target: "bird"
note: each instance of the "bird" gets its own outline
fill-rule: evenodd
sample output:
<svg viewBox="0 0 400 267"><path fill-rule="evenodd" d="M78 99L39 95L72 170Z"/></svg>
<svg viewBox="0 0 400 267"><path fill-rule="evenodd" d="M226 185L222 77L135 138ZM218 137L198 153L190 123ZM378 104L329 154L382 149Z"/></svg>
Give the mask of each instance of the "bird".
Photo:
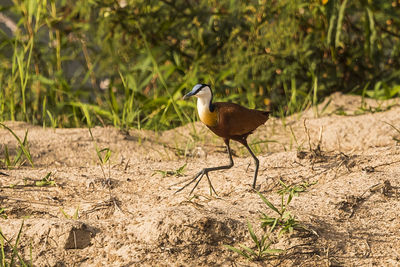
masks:
<svg viewBox="0 0 400 267"><path fill-rule="evenodd" d="M192 96L197 97L197 109L199 117L202 123L206 125L213 133L222 138L226 146L229 158L229 164L221 166L204 168L200 172L196 174L192 180L177 191L176 193L181 191L188 186L197 180L195 185L189 195L193 192L205 174L212 190L216 193L211 183L208 173L214 171L233 168L234 164L230 144L230 140L237 141L247 148L255 163L255 169L252 187L255 190L259 166L259 161L247 143L247 137L261 125L262 125L268 120L270 112L253 109L249 109L238 104L225 102L213 102L213 93L209 84L196 84L190 92L183 96L184 101Z"/></svg>

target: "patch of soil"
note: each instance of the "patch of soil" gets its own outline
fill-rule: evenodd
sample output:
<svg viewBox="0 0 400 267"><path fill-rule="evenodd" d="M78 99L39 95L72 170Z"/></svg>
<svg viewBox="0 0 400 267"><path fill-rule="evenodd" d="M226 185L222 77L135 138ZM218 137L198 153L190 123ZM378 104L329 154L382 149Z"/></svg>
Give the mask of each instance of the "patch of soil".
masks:
<svg viewBox="0 0 400 267"><path fill-rule="evenodd" d="M98 148L109 148L112 152L110 161L101 167L95 151L95 146L87 129L47 129L20 122L4 122L22 139L27 128L29 145L35 167L31 167L26 163L17 168L0 170L0 208L4 208L7 219L0 215L0 230L13 245L23 222L18 249L24 260L29 261L31 248L34 266L215 266L238 266L278 265L287 266L395 266L400 264L400 200L400 189L400 135L390 124L400 129L400 114L399 99L379 102L354 96L335 94L317 107L284 119L272 118L248 138L259 158L260 166L257 189L275 205L279 205L280 180L289 185L308 184L307 190L294 197L288 209L309 231L305 233L296 231L277 240L273 247L286 250L280 256L261 262L247 261L226 248L225 244L254 246L247 230L247 221L252 223L257 233L261 234L259 210L272 216L271 212L252 189L253 163L245 148L233 143L235 165L232 169L210 173L210 179L219 196L210 195L206 177L202 180L192 196L188 196L191 187L174 194L182 185L202 168L220 165L229 161L222 141L201 124L197 123L160 133L132 130L127 133L111 127L92 129ZM0 159L4 158L5 144L12 155L17 150L18 144L12 135L4 129L0 129ZM50 179L57 185L37 186L36 182L42 180L51 171ZM11 256L12 249L7 243L4 251ZM177 171L186 164L185 170Z"/></svg>

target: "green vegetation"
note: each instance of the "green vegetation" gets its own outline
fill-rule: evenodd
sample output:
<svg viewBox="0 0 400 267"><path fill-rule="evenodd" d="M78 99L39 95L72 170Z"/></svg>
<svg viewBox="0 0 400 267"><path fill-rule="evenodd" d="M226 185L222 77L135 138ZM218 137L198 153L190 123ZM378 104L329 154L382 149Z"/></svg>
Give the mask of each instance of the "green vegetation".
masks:
<svg viewBox="0 0 400 267"><path fill-rule="evenodd" d="M90 136L95 148L96 152L96 154L100 163L99 165L100 165L103 175L104 179L107 180L107 177L105 173L104 166L108 161L109 164L109 180L110 178L110 162L109 160L111 156L111 151L109 148L105 148L101 149L99 148L95 139L94 138L90 127L89 130Z"/></svg>
<svg viewBox="0 0 400 267"><path fill-rule="evenodd" d="M277 217L271 217L263 213L260 219L261 223L261 227L265 229L269 228L269 232L274 232L272 231L278 230L278 237L286 233L292 234L295 229L301 227L299 223L291 213L288 209L288 207L292 200L294 196L298 196L299 192L305 192L306 188L313 184L303 184L299 185L289 186L280 180L281 188L278 193L281 197L280 207L276 207L261 194L262 193L257 192L260 197L267 206L279 216Z"/></svg>
<svg viewBox="0 0 400 267"><path fill-rule="evenodd" d="M30 262L28 263L24 261L18 248L24 224L24 221L22 221L18 234L15 240L15 244L12 244L10 240L6 238L0 228L0 260L1 266L8 267L10 267L17 266L17 259L19 264L18 266L23 266L24 267L29 266L33 266L32 261L32 246L30 246ZM7 249L12 251L11 253L7 253Z"/></svg>
<svg viewBox="0 0 400 267"><path fill-rule="evenodd" d="M162 177L170 176L174 176L179 177L184 175L185 169L187 164L186 163L179 168L175 170L155 170L152 176L158 173L159 173L163 176Z"/></svg>
<svg viewBox="0 0 400 267"><path fill-rule="evenodd" d="M259 239L254 232L252 225L248 222L247 224L249 233L252 239L256 246L256 248L252 249L244 245L240 244L239 245L243 250L227 245L224 246L249 260L255 261L256 260L260 260L258 261L264 260L268 257L278 254L283 252L283 250L277 249L269 249L272 243L268 235L264 235Z"/></svg>
<svg viewBox="0 0 400 267"><path fill-rule="evenodd" d="M359 1L337 0L306 1L296 0L207 1L157 0L81 1L78 6L74 1L57 0L15 0L5 2L0 8L0 120L21 120L52 127L71 127L110 124L124 128L131 127L162 130L185 124L195 119L194 103L181 100L182 93L187 91L198 82L210 83L215 89L216 98L240 103L261 109L272 109L274 115L283 116L299 111L320 101L325 96L337 90L382 99L400 96L400 3L396 1L363 0Z"/></svg>
<svg viewBox="0 0 400 267"><path fill-rule="evenodd" d="M310 183L306 182L299 185L295 185L289 186L280 180L281 189L279 189L277 193L281 196L281 202L279 208L266 199L259 191L256 192L269 209L278 215L278 217L271 217L262 212L260 217L261 227L264 231L263 235L259 239L254 232L253 227L249 222L247 224L249 233L251 238L254 243L254 249L248 247L239 243L240 249L226 244L225 247L247 259L253 261L257 260L258 261L266 260L267 258L283 252L285 250L269 248L284 234L292 234L296 230L302 229L306 230L295 217L291 213L288 208L294 196L298 196L299 192L304 192L307 188L316 183L317 182Z"/></svg>
<svg viewBox="0 0 400 267"><path fill-rule="evenodd" d="M9 218L8 217L6 213L6 209L4 208L0 208L0 218L5 219Z"/></svg>
<svg viewBox="0 0 400 267"><path fill-rule="evenodd" d="M4 166L10 169L24 164L25 161L23 160L22 156L24 155L27 160L28 160L32 167L34 167L31 154L30 153L28 145L28 130L25 131L25 135L23 141L8 127L2 123L0 123L0 126L4 127L7 130L12 134L17 141L19 146L18 147L16 151L17 152L13 159L10 158L10 154L9 151L8 146L4 144L4 158L0 158L0 167Z"/></svg>
<svg viewBox="0 0 400 267"><path fill-rule="evenodd" d="M79 218L79 204L78 206L75 210L74 214L72 215L67 214L64 209L60 207L60 209L59 207L61 213L62 213L65 218L65 219L72 220L78 220Z"/></svg>
<svg viewBox="0 0 400 267"><path fill-rule="evenodd" d="M52 172L48 172L50 173L46 173L48 174L40 180L35 182L35 185L39 187L52 186L56 186L56 182L52 179L51 178Z"/></svg>
<svg viewBox="0 0 400 267"><path fill-rule="evenodd" d="M392 127L399 135L400 133L400 129L394 126L393 124L383 121L385 123ZM395 142L396 140L396 143L400 143L400 139L395 136L393 136L392 138Z"/></svg>

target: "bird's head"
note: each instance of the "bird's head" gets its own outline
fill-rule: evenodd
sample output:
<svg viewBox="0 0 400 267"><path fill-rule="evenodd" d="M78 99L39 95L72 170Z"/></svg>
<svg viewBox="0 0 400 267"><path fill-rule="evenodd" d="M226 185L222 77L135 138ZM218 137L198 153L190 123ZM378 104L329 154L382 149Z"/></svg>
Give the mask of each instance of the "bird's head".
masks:
<svg viewBox="0 0 400 267"><path fill-rule="evenodd" d="M189 97L194 96L200 98L207 99L211 100L212 96L212 92L209 85L205 84L198 84L193 87L192 91L191 91L182 98L185 100L189 98Z"/></svg>

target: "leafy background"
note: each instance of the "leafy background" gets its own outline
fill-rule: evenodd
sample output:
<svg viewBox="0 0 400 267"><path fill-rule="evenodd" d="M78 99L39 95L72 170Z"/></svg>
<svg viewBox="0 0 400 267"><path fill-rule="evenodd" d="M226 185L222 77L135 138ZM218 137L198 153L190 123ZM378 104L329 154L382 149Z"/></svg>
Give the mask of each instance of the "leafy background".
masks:
<svg viewBox="0 0 400 267"><path fill-rule="evenodd" d="M258 0L241 1L225 0L122 0L118 1L26 0L0 1L0 120L21 120L53 127L77 127L99 125L113 125L123 128L131 127L164 130L196 120L195 102L181 100L183 94L199 82L211 84L217 99L236 102L254 108L271 110L275 116L286 116L318 103L326 96L337 91L381 99L400 96L400 1L354 1L324 0L320 1Z"/></svg>

